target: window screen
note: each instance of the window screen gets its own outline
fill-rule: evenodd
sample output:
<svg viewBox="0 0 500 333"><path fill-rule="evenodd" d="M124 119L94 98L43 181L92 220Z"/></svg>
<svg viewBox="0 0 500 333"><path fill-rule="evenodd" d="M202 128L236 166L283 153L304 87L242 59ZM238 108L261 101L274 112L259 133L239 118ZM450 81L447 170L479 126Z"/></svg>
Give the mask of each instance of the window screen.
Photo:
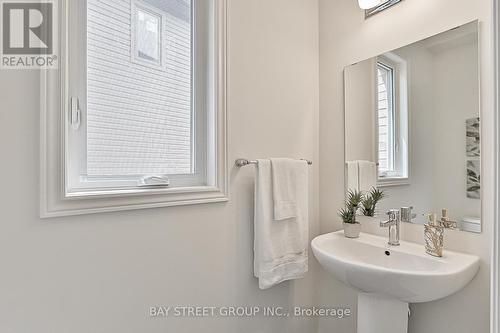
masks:
<svg viewBox="0 0 500 333"><path fill-rule="evenodd" d="M88 176L114 176L156 174L188 174L193 172L193 125L191 40L191 2L183 0L152 0L144 1L114 0L110 1L88 0L87 15L87 120L87 146L86 159ZM152 67L134 60L133 50L137 50L137 56L147 61L158 62L161 66Z"/></svg>

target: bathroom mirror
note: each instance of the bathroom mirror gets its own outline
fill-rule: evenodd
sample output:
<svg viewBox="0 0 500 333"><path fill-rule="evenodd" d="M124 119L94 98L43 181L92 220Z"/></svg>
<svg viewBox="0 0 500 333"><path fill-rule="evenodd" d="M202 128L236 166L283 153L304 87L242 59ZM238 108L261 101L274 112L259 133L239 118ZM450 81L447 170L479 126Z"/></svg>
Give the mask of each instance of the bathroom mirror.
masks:
<svg viewBox="0 0 500 333"><path fill-rule="evenodd" d="M481 232L481 128L480 123L478 21L475 21L346 67L344 73L345 105L345 178L346 190L358 190L368 194L374 186L386 195L378 204L374 218L386 219L385 212L390 209L413 206L411 223L427 223L429 213L436 213L441 220L442 210L446 209L449 221L459 230Z"/></svg>

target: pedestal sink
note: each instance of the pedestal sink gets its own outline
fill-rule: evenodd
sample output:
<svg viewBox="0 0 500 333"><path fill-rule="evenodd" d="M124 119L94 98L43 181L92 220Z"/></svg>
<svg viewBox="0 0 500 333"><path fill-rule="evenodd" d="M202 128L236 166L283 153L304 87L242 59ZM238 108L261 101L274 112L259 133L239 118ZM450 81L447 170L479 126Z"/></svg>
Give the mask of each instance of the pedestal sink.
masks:
<svg viewBox="0 0 500 333"><path fill-rule="evenodd" d="M404 241L397 247L387 245L387 238L363 233L356 239L349 239L344 237L343 231L317 236L311 244L315 256L326 271L330 273L339 280L358 291L358 333L400 333L407 332L409 303L426 302L444 298L458 291L464 287L474 278L479 268L479 257L445 250L442 258L433 257L425 253L424 246L414 243Z"/></svg>

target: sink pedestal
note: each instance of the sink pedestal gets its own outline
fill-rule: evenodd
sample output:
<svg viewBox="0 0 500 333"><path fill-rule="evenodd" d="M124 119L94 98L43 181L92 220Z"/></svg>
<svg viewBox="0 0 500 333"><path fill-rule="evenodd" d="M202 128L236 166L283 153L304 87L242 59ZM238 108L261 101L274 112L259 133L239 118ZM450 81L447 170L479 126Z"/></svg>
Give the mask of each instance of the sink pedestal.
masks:
<svg viewBox="0 0 500 333"><path fill-rule="evenodd" d="M395 299L386 298L376 295L360 293L358 295L357 328L357 333L406 333L408 326L408 314L409 304Z"/></svg>

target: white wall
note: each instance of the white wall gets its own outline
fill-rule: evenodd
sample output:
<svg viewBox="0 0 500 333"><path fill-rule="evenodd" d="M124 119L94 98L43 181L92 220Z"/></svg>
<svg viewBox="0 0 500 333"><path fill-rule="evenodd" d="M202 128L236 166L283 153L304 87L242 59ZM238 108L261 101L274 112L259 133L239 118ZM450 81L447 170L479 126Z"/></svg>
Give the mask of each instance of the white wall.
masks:
<svg viewBox="0 0 500 333"><path fill-rule="evenodd" d="M310 272L305 280L284 283L267 291L260 291L252 271L253 167L231 171L230 187L231 199L229 203L154 209L43 220L38 219L39 74L33 71L0 71L0 132L1 170L4 175L0 197L0 331L21 333L156 332L263 332L316 332L316 321L312 319L150 319L147 314L150 305L253 305L285 306L312 304L316 290L314 275L318 268L311 259ZM311 159L315 162L311 169L311 237L319 233L318 210L318 2L309 0L229 0L229 160L241 157L292 156Z"/></svg>
<svg viewBox="0 0 500 333"><path fill-rule="evenodd" d="M491 0L470 1L464 0L406 0L385 12L366 20L356 1L348 0L320 0L320 154L321 158L320 175L320 219L323 232L340 229L340 221L336 214L343 201L343 161L338 158L344 151L344 132L342 119L343 115L343 68L350 64L408 44L478 18L481 22L481 97L483 128L482 160L483 164L483 233L479 235L459 232L448 232L445 239L447 248L476 254L480 256L482 261L480 272L473 282L462 291L446 299L430 303L413 305L409 328L411 333L440 332L468 333L472 332L485 333L489 331L489 264L490 236L493 220L493 161L492 157L493 125L492 85ZM333 303L356 307L356 294L324 273L322 277L322 303ZM344 321L320 320L320 332L355 332L355 318ZM403 239L422 242L422 226L403 225ZM366 225L363 227L385 235L386 230L380 230L376 225Z"/></svg>

